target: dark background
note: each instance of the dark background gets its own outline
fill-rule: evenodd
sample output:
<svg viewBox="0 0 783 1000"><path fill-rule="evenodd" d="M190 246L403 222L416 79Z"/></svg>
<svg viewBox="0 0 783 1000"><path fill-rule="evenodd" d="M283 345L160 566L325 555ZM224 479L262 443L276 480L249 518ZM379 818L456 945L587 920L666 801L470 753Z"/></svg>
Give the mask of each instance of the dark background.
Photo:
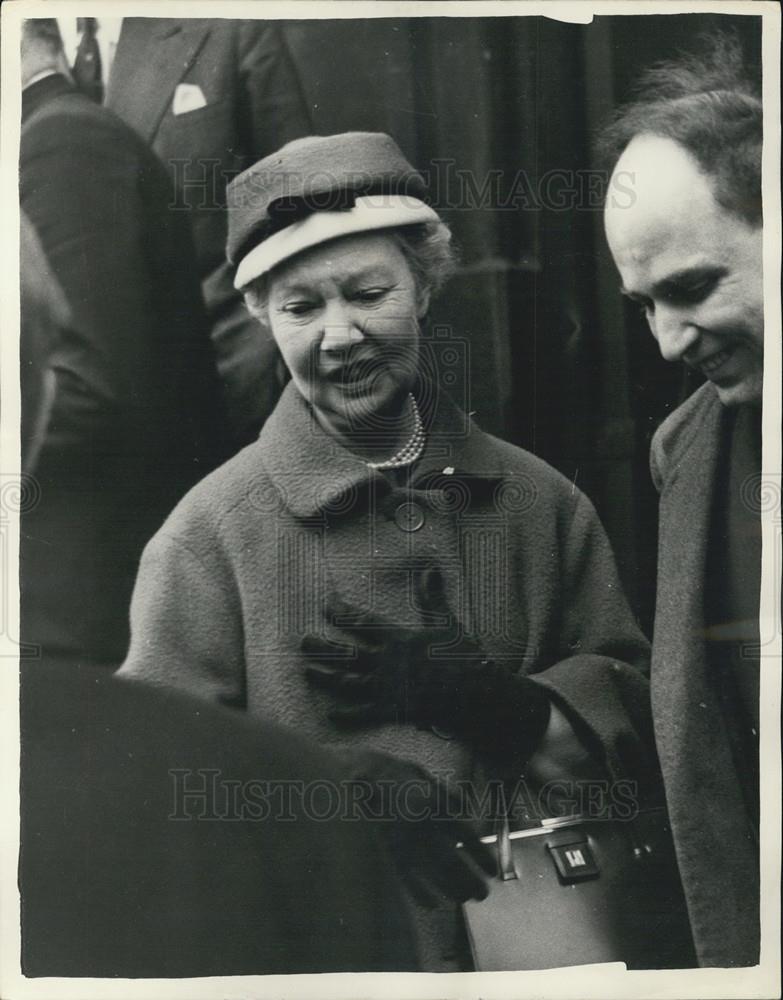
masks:
<svg viewBox="0 0 783 1000"><path fill-rule="evenodd" d="M433 306L432 323L445 325L470 342L470 407L482 427L537 453L577 483L594 501L612 540L626 589L644 627L650 629L654 596L657 500L647 469L647 454L652 433L668 412L694 387L681 367L664 363L641 315L621 302L616 274L604 242L601 213L587 195L569 200L561 210L551 204L571 175L552 177L552 196L541 206L541 182L552 171L580 171L582 185L597 167L591 148L593 135L608 112L626 98L642 67L697 47L700 33L717 28L738 33L750 61L760 61L760 18L755 16L677 15L596 17L590 25L571 25L540 17L370 19L285 22L284 29L320 134L356 130L389 131L415 166L438 179L432 201L451 226L462 250L462 269ZM455 170L474 178L474 197L469 200ZM515 191L517 208L497 204ZM496 192L481 186L497 171Z"/></svg>

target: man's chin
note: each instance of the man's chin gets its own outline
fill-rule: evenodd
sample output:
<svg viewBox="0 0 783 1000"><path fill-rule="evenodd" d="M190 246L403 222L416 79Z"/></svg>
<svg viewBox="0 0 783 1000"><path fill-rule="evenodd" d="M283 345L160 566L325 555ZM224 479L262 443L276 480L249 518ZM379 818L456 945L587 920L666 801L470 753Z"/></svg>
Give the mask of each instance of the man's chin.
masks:
<svg viewBox="0 0 783 1000"><path fill-rule="evenodd" d="M713 382L720 401L726 407L736 407L745 405L762 406L762 393L763 383L761 377L742 379L733 382L720 384Z"/></svg>

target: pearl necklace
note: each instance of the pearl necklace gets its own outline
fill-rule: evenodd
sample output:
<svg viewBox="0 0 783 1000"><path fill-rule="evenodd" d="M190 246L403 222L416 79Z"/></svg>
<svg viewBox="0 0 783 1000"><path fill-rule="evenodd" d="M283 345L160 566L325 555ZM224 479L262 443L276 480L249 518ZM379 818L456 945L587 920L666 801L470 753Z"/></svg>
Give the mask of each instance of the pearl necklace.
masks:
<svg viewBox="0 0 783 1000"><path fill-rule="evenodd" d="M404 446L394 455L390 459L380 462L365 462L369 468L379 470L403 467L416 461L422 454L426 440L426 436L417 404L413 395L409 393L408 397L411 403L415 426L412 436Z"/></svg>

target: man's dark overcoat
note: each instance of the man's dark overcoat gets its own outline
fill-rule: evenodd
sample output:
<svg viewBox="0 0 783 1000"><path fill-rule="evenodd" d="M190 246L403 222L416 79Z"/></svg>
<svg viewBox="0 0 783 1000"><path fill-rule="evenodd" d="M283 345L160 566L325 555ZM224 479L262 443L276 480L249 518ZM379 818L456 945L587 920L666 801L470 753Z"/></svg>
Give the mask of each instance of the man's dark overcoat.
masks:
<svg viewBox="0 0 783 1000"><path fill-rule="evenodd" d="M35 359L34 369L54 376L54 390L36 459L34 499L22 513L22 639L56 656L85 657L107 664L122 661L127 645L129 600L141 549L182 494L220 461L225 422L188 227L181 215L170 210L173 193L162 165L142 141L111 112L78 93L64 77L54 73L24 89L20 166L20 205L36 232L49 266L65 298L69 315L46 357Z"/></svg>
<svg viewBox="0 0 783 1000"><path fill-rule="evenodd" d="M654 437L651 458L653 477L660 492L660 532L657 595L651 675L652 703L657 745L664 780L670 819L699 962L704 966L742 966L759 962L759 878L758 833L749 817L742 784L753 779L738 772L732 750L729 728L708 663L705 641L705 591L714 491L720 464L727 457L721 453L722 429L728 415L711 383L705 384L665 421Z"/></svg>

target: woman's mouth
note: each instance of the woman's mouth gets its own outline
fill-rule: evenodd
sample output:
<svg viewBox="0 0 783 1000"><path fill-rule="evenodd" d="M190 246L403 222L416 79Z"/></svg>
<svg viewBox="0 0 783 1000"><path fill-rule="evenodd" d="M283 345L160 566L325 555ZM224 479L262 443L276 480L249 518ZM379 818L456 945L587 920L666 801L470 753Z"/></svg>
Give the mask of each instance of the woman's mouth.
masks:
<svg viewBox="0 0 783 1000"><path fill-rule="evenodd" d="M361 359L352 360L347 364L338 365L322 372L322 377L332 384L343 390L351 392L366 388L381 377L385 367L374 357L366 357Z"/></svg>
<svg viewBox="0 0 783 1000"><path fill-rule="evenodd" d="M336 369L324 375L326 380L340 392L350 395L360 394L369 390L378 377L377 367L369 371L365 365L362 369L354 367Z"/></svg>
<svg viewBox="0 0 783 1000"><path fill-rule="evenodd" d="M335 383L339 390L349 395L359 395L368 391L377 380L375 376L366 376L351 379L339 380Z"/></svg>

